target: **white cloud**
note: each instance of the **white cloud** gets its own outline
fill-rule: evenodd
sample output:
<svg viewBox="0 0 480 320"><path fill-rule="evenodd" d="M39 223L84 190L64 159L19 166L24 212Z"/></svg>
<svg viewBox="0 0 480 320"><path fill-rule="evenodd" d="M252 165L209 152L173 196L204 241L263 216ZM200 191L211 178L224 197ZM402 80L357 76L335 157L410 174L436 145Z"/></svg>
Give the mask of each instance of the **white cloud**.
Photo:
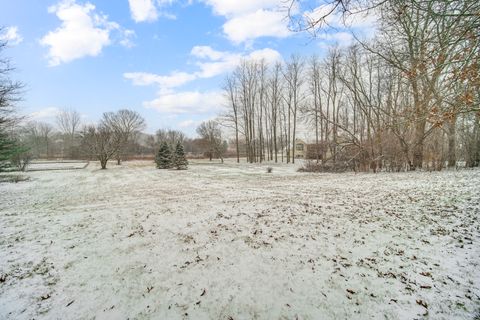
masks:
<svg viewBox="0 0 480 320"><path fill-rule="evenodd" d="M136 36L135 32L132 30L125 29L122 33L122 37L120 41L118 42L123 46L129 48L133 47L134 45L132 38L135 38Z"/></svg>
<svg viewBox="0 0 480 320"><path fill-rule="evenodd" d="M226 53L221 51L217 51L213 49L209 46L194 46L191 51L191 55L195 56L196 57L205 59L206 58L213 60L219 60L225 57Z"/></svg>
<svg viewBox="0 0 480 320"><path fill-rule="evenodd" d="M324 40L335 43L342 47L346 47L352 44L354 39L353 35L351 33L347 32L335 32L333 33L323 33L318 35L318 38Z"/></svg>
<svg viewBox="0 0 480 320"><path fill-rule="evenodd" d="M170 13L161 11L158 9L168 4L171 4L177 0L129 0L130 11L132 18L135 22L152 22L157 20L160 16L169 19L175 20L176 16Z"/></svg>
<svg viewBox="0 0 480 320"><path fill-rule="evenodd" d="M212 7L214 12L218 15L226 16L228 17L241 15L249 13L254 12L260 9L275 8L279 5L279 0L204 0L204 2Z"/></svg>
<svg viewBox="0 0 480 320"><path fill-rule="evenodd" d="M121 31L123 45L131 46L130 38L134 31L122 29L117 23L109 21L107 16L95 13L95 6L88 2L83 5L75 3L75 0L65 0L56 5L49 8L49 12L55 14L62 22L61 26L55 30L48 33L40 40L41 45L49 47L48 57L49 61L49 65L54 66L87 56L96 56L100 54L103 48L111 44L110 33L114 30Z"/></svg>
<svg viewBox="0 0 480 320"><path fill-rule="evenodd" d="M274 37L283 38L292 35L288 28L288 24L287 13L285 9L286 3L278 0L203 0L203 2L212 7L214 13L226 17L227 21L223 26L223 31L226 37L235 44L239 44L248 41L254 40L261 37Z"/></svg>
<svg viewBox="0 0 480 320"><path fill-rule="evenodd" d="M0 36L0 41L8 42L9 45L16 45L20 44L23 40L23 38L18 32L18 27L16 26L12 26L4 29L4 31Z"/></svg>
<svg viewBox="0 0 480 320"><path fill-rule="evenodd" d="M211 78L233 70L239 63L243 59L254 59L258 60L263 59L268 63L273 63L277 61L283 61L280 53L275 50L268 48L254 51L244 54L225 51L217 51L208 46L197 46L191 49L191 55L199 59L196 64L199 68L197 72L189 73L176 71L172 72L168 75L159 75L150 73L140 72L125 73L124 78L132 81L134 85L142 86L153 85L157 85L159 89L158 97L151 101L143 102L144 107L151 108L163 113L176 114L190 113L197 114L206 113L219 110L225 105L225 98L222 92L214 91L207 92L189 91L176 92L172 90L194 80L204 78Z"/></svg>
<svg viewBox="0 0 480 320"><path fill-rule="evenodd" d="M183 85L194 80L201 78L211 78L232 71L239 63L243 59L252 59L259 60L263 59L268 63L273 63L278 61L282 61L282 57L278 51L269 48L253 51L247 54L233 53L226 51L217 51L208 46L195 46L191 51L191 55L200 59L196 64L199 68L199 71L190 73L175 71L167 75L160 75L142 72L138 72L124 73L124 79L132 80L133 84L139 86L158 85L162 93L168 92L172 89Z"/></svg>
<svg viewBox="0 0 480 320"><path fill-rule="evenodd" d="M151 101L143 103L146 108L152 108L162 113L177 114L182 114L186 113L195 114L201 114L216 111L222 109L225 103L225 98L222 92L214 91L207 92L191 91L185 91L183 92L162 94L157 98Z"/></svg>
<svg viewBox="0 0 480 320"><path fill-rule="evenodd" d="M251 60L265 60L266 63L271 64L283 60L281 55L278 51L268 48L257 50L252 52L248 54L235 54L227 52L217 52L223 54L216 59L212 59L212 56L209 57L214 61L201 62L197 62L197 64L202 71L197 72L198 77L203 78L209 78L223 74L231 71L235 69L238 65L242 59Z"/></svg>
<svg viewBox="0 0 480 320"><path fill-rule="evenodd" d="M124 78L132 80L134 85L141 86L154 85L158 85L161 89L162 93L176 87L183 85L190 81L194 80L196 77L195 75L183 72L174 71L169 76L163 76L150 73L141 72L125 73Z"/></svg>
<svg viewBox="0 0 480 320"><path fill-rule="evenodd" d="M43 121L48 120L53 120L59 113L60 111L61 110L55 107L48 107L31 113L27 115L27 120Z"/></svg>
<svg viewBox="0 0 480 320"><path fill-rule="evenodd" d="M158 13L153 0L129 0L129 4L132 17L135 22L154 21L158 19Z"/></svg>
<svg viewBox="0 0 480 320"><path fill-rule="evenodd" d="M228 39L237 44L258 38L267 36L281 38L288 37L291 33L285 20L285 13L277 11L264 10L260 9L252 13L233 18L226 22L223 26L223 30Z"/></svg>
<svg viewBox="0 0 480 320"><path fill-rule="evenodd" d="M271 64L275 63L276 62L282 62L283 60L281 54L277 51L273 49L269 48L263 48L265 49L257 50L252 52L248 55L246 57L247 59L258 60L265 60L266 63Z"/></svg>
<svg viewBox="0 0 480 320"><path fill-rule="evenodd" d="M186 121L181 121L178 125L179 127L184 129L187 128L192 128L197 126L203 121L188 120L184 120Z"/></svg>

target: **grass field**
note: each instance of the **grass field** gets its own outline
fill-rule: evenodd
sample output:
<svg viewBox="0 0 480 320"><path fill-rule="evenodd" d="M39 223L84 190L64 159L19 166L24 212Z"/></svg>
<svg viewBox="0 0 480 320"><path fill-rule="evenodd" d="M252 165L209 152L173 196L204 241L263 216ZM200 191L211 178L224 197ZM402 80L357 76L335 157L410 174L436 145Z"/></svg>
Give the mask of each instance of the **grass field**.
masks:
<svg viewBox="0 0 480 320"><path fill-rule="evenodd" d="M0 184L0 319L320 319L471 319L480 316L480 170L366 174L318 174L298 173L295 166L273 165L273 174L266 173L266 165L194 162L187 171L156 170L152 163L137 161L101 170L96 162L84 169L28 172L29 181Z"/></svg>

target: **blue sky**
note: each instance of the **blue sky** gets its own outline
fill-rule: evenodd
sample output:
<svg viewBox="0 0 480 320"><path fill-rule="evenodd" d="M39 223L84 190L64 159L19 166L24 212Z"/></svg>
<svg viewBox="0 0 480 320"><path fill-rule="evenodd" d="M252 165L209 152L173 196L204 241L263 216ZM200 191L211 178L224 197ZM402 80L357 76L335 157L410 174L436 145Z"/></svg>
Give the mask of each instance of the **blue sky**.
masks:
<svg viewBox="0 0 480 320"><path fill-rule="evenodd" d="M4 30L0 38L9 41L10 47L4 52L16 66L14 77L26 84L24 99L19 105L21 112L34 120L53 122L56 112L65 108L75 109L83 115L85 123L97 121L104 112L126 108L138 111L147 121L147 132L153 132L160 128L180 129L194 136L195 128L202 120L213 118L220 112L224 105L221 87L224 78L242 57L263 58L270 62L287 59L291 54L322 55L333 44L345 45L351 42L351 36L341 27L337 17L332 17L331 25L338 27L330 30L314 40L306 34L293 33L289 31L282 0L55 0L0 0L0 20ZM297 12L315 14L327 9L320 1L305 1L303 7L297 8ZM354 29L371 31L371 20L362 17L353 22Z"/></svg>

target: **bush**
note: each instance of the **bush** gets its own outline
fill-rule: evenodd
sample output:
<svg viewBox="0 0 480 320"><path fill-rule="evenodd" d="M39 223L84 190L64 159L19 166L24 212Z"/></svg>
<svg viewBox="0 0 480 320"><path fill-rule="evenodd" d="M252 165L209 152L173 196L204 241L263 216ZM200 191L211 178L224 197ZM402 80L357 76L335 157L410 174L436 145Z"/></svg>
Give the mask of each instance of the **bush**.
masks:
<svg viewBox="0 0 480 320"><path fill-rule="evenodd" d="M267 173L272 173L273 169L272 167L267 167L266 170L267 168Z"/></svg>
<svg viewBox="0 0 480 320"><path fill-rule="evenodd" d="M304 162L302 166L297 170L300 172L344 172L351 168L344 162L328 163L323 163L309 160Z"/></svg>

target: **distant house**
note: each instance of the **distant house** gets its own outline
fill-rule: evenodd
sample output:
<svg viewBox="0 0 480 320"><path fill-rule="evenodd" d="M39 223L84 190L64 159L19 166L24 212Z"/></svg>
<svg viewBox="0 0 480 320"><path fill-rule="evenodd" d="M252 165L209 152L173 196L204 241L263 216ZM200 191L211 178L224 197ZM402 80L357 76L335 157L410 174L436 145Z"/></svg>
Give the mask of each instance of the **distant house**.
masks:
<svg viewBox="0 0 480 320"><path fill-rule="evenodd" d="M317 145L315 144L308 144L304 141L300 139L295 139L295 158L306 159L317 159L317 154L319 155L318 159L322 159L322 144ZM293 157L293 150L290 150L290 156Z"/></svg>
<svg viewBox="0 0 480 320"><path fill-rule="evenodd" d="M305 158L307 153L307 145L304 140L299 139L295 139L295 144L294 149L295 147L295 153L294 151L295 158ZM293 157L293 150L290 150L290 156Z"/></svg>

